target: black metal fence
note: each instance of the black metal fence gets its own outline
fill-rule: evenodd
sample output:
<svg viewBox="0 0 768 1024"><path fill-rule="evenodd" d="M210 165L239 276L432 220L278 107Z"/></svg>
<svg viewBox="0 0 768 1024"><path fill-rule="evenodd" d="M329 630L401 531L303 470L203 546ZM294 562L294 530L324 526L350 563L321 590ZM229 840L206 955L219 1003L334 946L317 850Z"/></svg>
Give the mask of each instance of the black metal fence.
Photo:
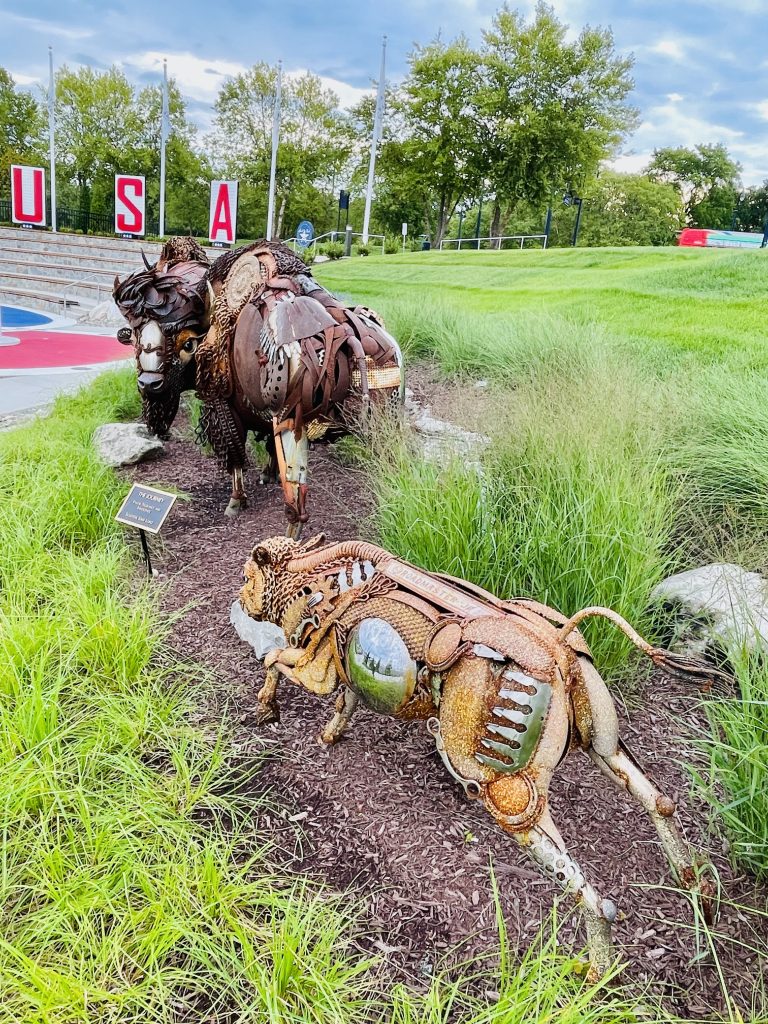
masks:
<svg viewBox="0 0 768 1024"><path fill-rule="evenodd" d="M113 212L97 213L87 210L57 206L57 227L62 230L86 234L115 235ZM199 238L206 238L207 228L196 225L166 227L165 235L192 235ZM0 200L0 224L12 224L10 200ZM47 222L50 226L50 203L47 207ZM152 227L157 228L156 222ZM147 234L154 234L151 230Z"/></svg>

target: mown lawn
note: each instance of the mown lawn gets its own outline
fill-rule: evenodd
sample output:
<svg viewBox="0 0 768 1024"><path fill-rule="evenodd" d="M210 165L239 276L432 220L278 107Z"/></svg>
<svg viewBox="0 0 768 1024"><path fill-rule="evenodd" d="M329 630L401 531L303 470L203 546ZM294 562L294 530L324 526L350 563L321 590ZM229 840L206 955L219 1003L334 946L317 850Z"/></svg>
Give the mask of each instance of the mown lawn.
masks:
<svg viewBox="0 0 768 1024"><path fill-rule="evenodd" d="M374 305L403 300L416 302L439 295L441 300L473 313L523 315L556 314L578 322L600 324L619 339L629 339L639 351L662 345L667 352L692 353L699 362L719 359L764 368L768 362L768 329L765 306L768 295L768 253L666 248L617 248L613 249L565 249L488 252L421 252L402 255L361 257L318 265L313 271L325 285Z"/></svg>

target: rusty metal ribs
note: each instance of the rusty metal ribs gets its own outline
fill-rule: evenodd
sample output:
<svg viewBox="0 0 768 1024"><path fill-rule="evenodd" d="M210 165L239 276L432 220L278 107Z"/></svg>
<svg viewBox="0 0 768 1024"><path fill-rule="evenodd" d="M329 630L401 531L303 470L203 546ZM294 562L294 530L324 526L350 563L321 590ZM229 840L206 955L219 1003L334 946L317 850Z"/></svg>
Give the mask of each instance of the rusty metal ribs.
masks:
<svg viewBox="0 0 768 1024"><path fill-rule="evenodd" d="M718 674L706 663L679 659L644 642L618 614L602 608L587 609L568 620L554 609L529 601L504 601L463 581L428 573L371 544L355 541L326 545L320 535L301 545L287 538L272 538L256 545L244 568L245 583L239 596L249 617L281 628L288 640L266 656L267 682L259 694L259 720L277 716L276 687L281 676L320 696L338 692L336 712L320 737L328 745L338 741L360 702L377 713L405 719L425 719L444 765L471 799L480 800L499 826L524 848L546 875L578 899L586 914L592 973L596 977L612 964L611 926L617 910L610 900L602 899L564 843L549 809L548 790L553 774L567 751L581 747L606 777L630 795L653 822L664 851L679 882L700 896L705 913L711 910L713 888L701 861L682 839L674 821L674 803L651 784L619 738L618 721L610 693L598 673L582 635L573 627L587 615L607 616L654 661L700 678Z"/></svg>

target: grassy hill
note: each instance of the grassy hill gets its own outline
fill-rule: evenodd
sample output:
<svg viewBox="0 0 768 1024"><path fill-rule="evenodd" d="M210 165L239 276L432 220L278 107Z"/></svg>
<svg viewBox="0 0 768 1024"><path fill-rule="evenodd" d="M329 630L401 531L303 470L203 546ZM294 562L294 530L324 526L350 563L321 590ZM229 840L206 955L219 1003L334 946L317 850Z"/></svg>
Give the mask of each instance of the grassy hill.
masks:
<svg viewBox="0 0 768 1024"><path fill-rule="evenodd" d="M744 365L765 366L768 359L766 307L768 300L768 253L668 248L616 248L507 251L418 252L399 256L371 256L318 265L314 273L327 286L384 309L394 300L417 302L436 299L471 312L490 314L562 315L575 322L600 324L617 337L630 340L641 350L661 345L667 350L696 354L701 360L729 359Z"/></svg>

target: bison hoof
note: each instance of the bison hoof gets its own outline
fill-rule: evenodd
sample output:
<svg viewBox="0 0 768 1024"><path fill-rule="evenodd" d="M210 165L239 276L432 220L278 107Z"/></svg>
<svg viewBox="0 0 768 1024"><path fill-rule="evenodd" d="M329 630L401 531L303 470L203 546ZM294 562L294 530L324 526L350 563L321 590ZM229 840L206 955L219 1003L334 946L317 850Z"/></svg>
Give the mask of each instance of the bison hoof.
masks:
<svg viewBox="0 0 768 1024"><path fill-rule="evenodd" d="M294 523L289 523L286 528L285 536L291 539L298 541L301 537L303 529L303 523L299 522Z"/></svg>
<svg viewBox="0 0 768 1024"><path fill-rule="evenodd" d="M247 506L247 502L245 498L239 499L231 498L225 511L225 515L232 517L236 516L242 512Z"/></svg>
<svg viewBox="0 0 768 1024"><path fill-rule="evenodd" d="M256 709L254 717L256 725L263 725L272 722L279 722L280 718L279 708L276 702L259 702Z"/></svg>

